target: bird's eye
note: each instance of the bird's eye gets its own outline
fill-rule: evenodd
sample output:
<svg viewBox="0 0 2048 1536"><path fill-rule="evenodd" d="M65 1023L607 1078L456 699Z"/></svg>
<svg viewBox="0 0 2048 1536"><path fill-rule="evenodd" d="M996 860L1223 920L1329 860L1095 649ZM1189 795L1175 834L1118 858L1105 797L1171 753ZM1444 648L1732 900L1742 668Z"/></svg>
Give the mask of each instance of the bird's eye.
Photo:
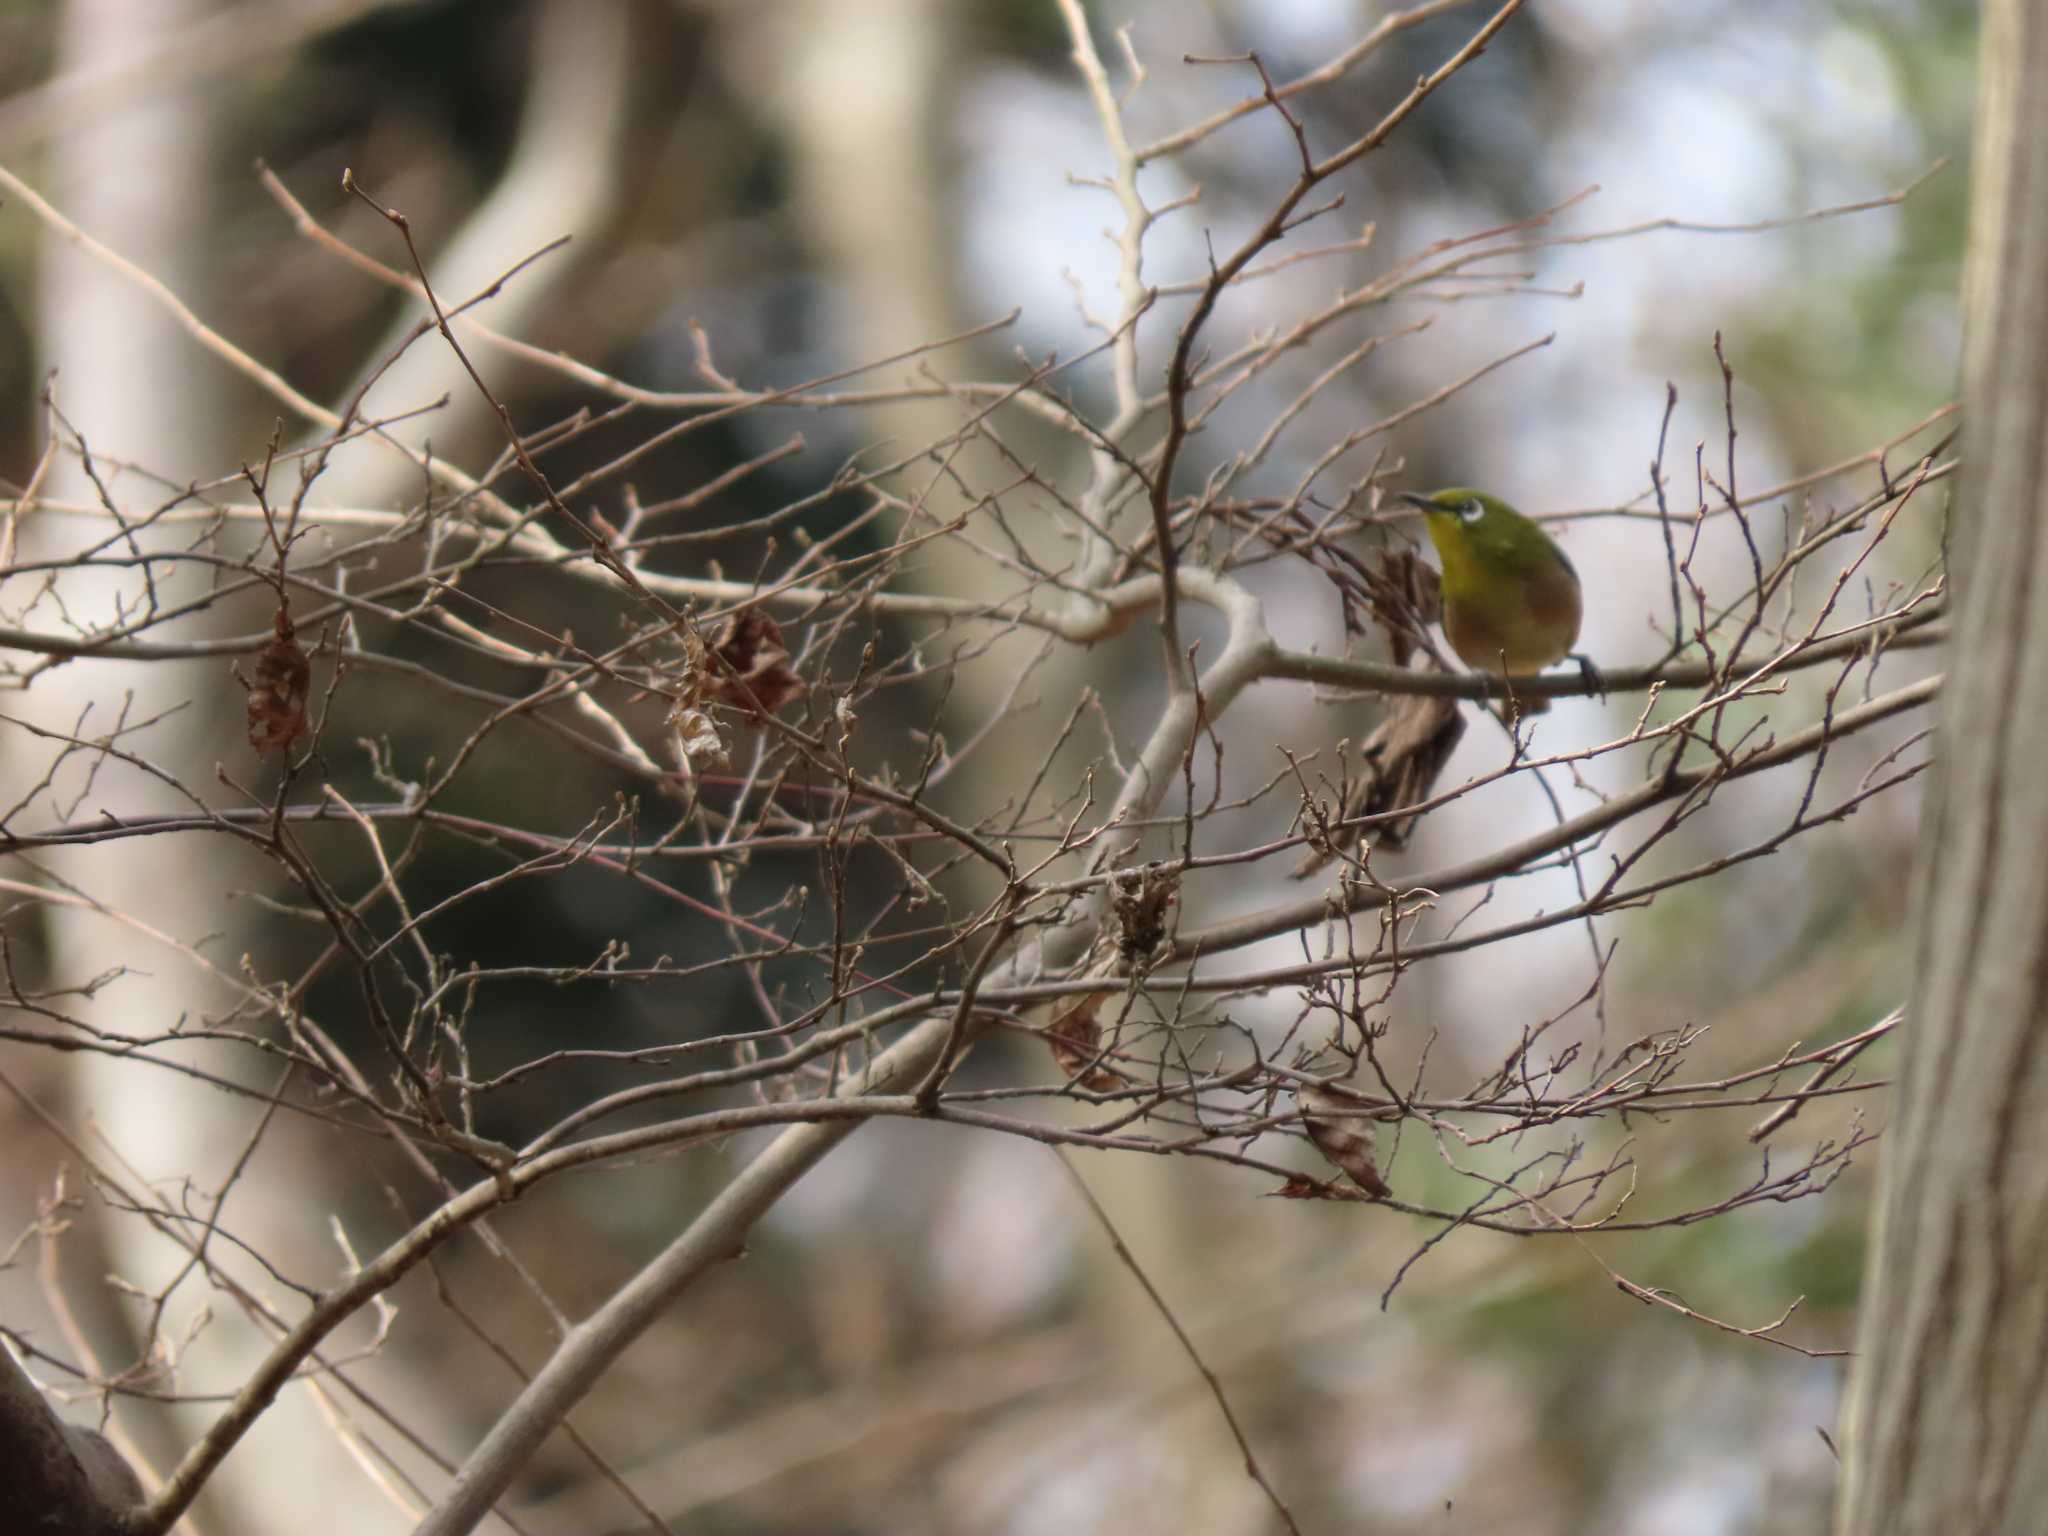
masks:
<svg viewBox="0 0 2048 1536"><path fill-rule="evenodd" d="M1476 523L1485 515L1485 507L1478 498L1471 498L1462 503L1458 509L1458 516L1467 524Z"/></svg>

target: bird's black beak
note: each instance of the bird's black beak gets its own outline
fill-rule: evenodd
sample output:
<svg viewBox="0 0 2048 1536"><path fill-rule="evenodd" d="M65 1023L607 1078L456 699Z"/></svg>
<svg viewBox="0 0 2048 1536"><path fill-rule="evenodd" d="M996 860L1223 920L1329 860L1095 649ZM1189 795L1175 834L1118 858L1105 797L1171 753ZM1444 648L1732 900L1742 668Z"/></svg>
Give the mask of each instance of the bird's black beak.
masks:
<svg viewBox="0 0 2048 1536"><path fill-rule="evenodd" d="M1421 494L1405 491L1397 491L1393 493L1395 499L1406 503L1424 512L1431 512L1441 510L1431 498Z"/></svg>

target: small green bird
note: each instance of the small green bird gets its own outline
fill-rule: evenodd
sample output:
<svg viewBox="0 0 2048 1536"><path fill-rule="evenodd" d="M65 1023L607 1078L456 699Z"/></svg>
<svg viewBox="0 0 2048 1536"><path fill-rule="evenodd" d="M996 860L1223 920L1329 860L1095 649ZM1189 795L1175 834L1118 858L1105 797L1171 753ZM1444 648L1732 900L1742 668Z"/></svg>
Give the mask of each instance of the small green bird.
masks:
<svg viewBox="0 0 2048 1536"><path fill-rule="evenodd" d="M1442 565L1443 629L1453 651L1471 668L1512 678L1534 674L1572 654L1582 618L1582 584L1568 557L1540 526L1494 496L1469 488L1455 487L1424 495L1399 491L1398 498L1422 510ZM1546 697L1521 700L1523 713L1538 713L1550 708Z"/></svg>

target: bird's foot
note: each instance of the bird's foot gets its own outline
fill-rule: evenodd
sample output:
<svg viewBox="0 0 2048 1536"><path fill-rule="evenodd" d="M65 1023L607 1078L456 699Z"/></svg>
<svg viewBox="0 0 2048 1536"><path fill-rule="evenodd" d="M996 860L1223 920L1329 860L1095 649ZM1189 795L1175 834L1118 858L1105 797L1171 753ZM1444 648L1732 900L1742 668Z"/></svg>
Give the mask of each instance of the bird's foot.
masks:
<svg viewBox="0 0 2048 1536"><path fill-rule="evenodd" d="M1601 675L1591 658L1585 654L1574 652L1568 658L1577 664L1582 682L1597 695L1600 701L1604 704L1608 698Z"/></svg>

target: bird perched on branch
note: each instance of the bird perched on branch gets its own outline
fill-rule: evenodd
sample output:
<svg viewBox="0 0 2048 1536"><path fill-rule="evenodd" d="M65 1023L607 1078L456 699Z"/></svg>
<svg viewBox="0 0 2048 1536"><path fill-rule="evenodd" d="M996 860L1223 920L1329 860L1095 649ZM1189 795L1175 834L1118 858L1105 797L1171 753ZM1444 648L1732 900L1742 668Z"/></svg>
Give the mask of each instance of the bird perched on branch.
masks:
<svg viewBox="0 0 2048 1536"><path fill-rule="evenodd" d="M1442 626L1452 649L1469 667L1511 679L1533 675L1572 654L1582 618L1582 583L1567 556L1539 525L1495 497L1467 487L1453 487L1425 495L1398 491L1397 497L1422 511L1442 565ZM1523 713L1538 713L1550 708L1547 697L1518 699ZM1591 673L1591 663L1580 657L1582 670Z"/></svg>

